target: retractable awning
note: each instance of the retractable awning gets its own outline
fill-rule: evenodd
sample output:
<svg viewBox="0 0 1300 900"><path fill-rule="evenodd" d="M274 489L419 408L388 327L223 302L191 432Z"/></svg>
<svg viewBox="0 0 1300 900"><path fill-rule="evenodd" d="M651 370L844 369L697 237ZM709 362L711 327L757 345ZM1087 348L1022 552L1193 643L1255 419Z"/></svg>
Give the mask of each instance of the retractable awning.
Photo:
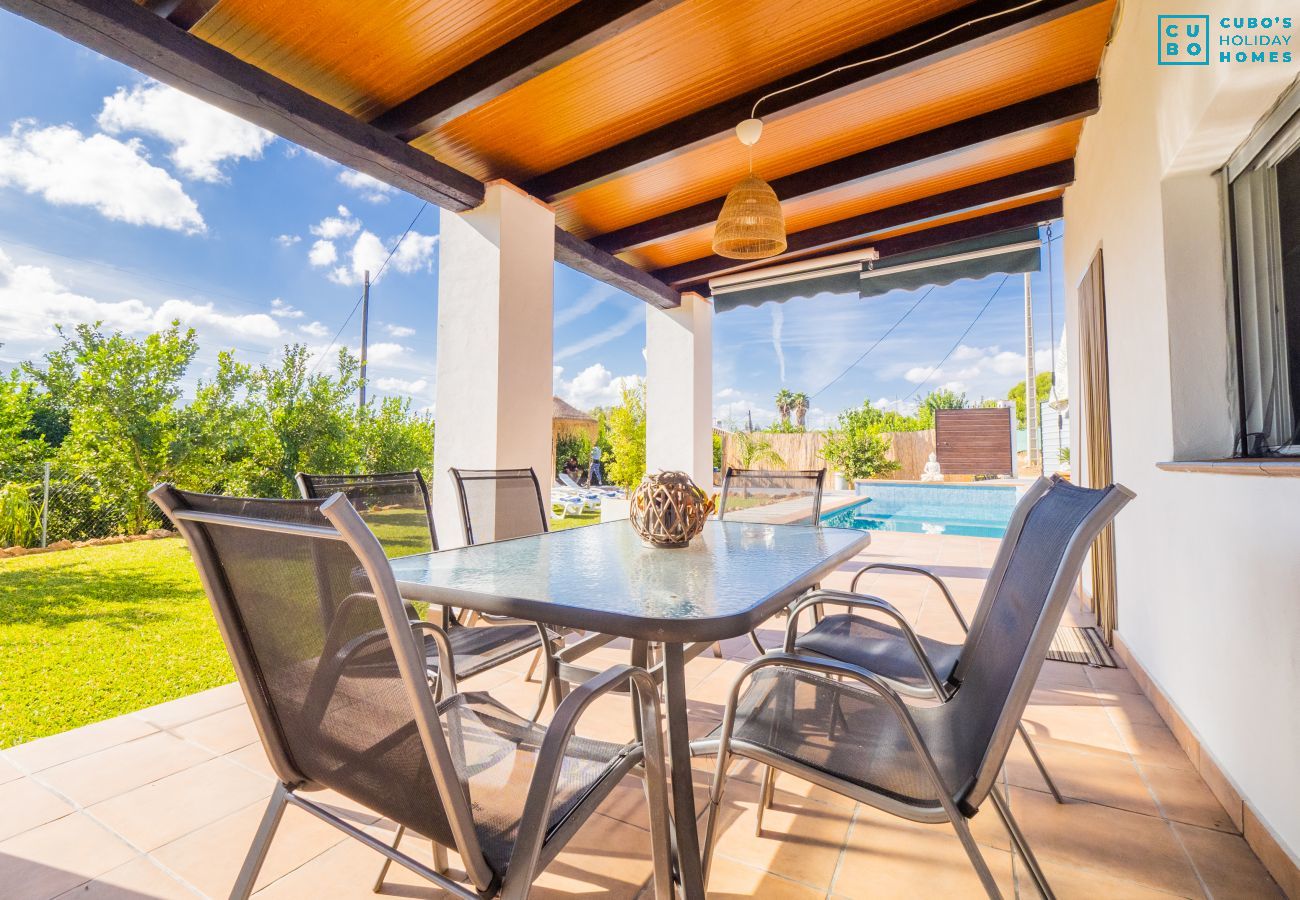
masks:
<svg viewBox="0 0 1300 900"><path fill-rule="evenodd" d="M847 294L856 291L862 299L900 289L911 290L930 285L947 285L962 279L980 279L992 274L1017 274L1041 270L1041 244L1037 226L990 234L919 251L879 259L874 250L858 251L720 277L709 282L716 313L742 306L758 306L769 301L782 302L796 298L808 298L823 293Z"/></svg>

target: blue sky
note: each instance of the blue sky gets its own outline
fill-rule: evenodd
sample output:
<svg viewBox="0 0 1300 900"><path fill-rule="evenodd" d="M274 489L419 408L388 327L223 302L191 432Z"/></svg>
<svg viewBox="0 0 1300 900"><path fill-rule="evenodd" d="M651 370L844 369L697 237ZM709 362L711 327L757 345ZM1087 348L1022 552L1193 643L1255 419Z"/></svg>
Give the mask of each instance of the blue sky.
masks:
<svg viewBox="0 0 1300 900"><path fill-rule="evenodd" d="M200 103L6 12L0 12L0 291L0 372L54 346L53 324L103 319L107 327L142 333L177 317L198 331L201 349L191 379L210 373L218 351L232 348L247 362L270 361L286 343L302 342L322 354L334 339L354 349L359 343L360 317L348 318L360 294L360 270L375 271L397 246L371 294L371 381L377 393L411 395L417 408L429 408L434 400L438 210ZM898 293L871 300L825 296L727 312L715 320L715 417L768 422L780 387L814 393L836 377L914 303L917 295ZM973 397L1000 396L1023 375L1023 320L1019 278L1010 280L943 369L929 372L976 315L1000 278L939 288L874 352L813 400L813 425L864 399L905 404L924 382L956 386ZM644 375L644 306L627 295L557 264L555 278L555 376L557 392L582 407L615 402L621 384ZM1050 359L1047 278L1035 275L1040 359ZM1063 291L1056 285L1056 323L1060 328Z"/></svg>

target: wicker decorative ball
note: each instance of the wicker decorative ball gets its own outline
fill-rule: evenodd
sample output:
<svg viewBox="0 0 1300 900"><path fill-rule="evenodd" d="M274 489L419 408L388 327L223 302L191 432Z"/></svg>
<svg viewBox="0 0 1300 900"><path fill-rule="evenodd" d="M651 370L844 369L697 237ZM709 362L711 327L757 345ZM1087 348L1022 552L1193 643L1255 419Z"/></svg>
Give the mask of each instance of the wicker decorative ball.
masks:
<svg viewBox="0 0 1300 900"><path fill-rule="evenodd" d="M645 476L630 498L630 520L633 527L647 545L660 548L685 548L692 538L699 534L714 508L712 501L684 472L666 471Z"/></svg>

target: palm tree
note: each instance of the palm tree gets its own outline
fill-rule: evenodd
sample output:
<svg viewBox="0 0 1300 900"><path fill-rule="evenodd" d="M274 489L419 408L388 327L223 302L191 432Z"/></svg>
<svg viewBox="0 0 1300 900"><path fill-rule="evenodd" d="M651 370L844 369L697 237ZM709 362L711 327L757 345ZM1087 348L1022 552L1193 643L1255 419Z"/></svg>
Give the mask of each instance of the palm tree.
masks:
<svg viewBox="0 0 1300 900"><path fill-rule="evenodd" d="M805 392L799 392L792 395L792 405L795 418L795 424L800 430L805 429L806 417L810 404L810 398Z"/></svg>
<svg viewBox="0 0 1300 900"><path fill-rule="evenodd" d="M795 395L783 387L775 396L775 404L783 426L789 423Z"/></svg>

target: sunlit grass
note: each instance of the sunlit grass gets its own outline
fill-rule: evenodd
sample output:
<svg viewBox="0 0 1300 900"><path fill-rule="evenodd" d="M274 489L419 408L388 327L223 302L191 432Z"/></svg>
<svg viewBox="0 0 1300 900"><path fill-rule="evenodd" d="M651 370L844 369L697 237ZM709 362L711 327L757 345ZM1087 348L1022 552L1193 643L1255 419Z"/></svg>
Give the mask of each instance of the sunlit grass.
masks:
<svg viewBox="0 0 1300 900"><path fill-rule="evenodd" d="M130 712L229 682L235 677L185 544L177 538L69 550L0 561L0 748Z"/></svg>

